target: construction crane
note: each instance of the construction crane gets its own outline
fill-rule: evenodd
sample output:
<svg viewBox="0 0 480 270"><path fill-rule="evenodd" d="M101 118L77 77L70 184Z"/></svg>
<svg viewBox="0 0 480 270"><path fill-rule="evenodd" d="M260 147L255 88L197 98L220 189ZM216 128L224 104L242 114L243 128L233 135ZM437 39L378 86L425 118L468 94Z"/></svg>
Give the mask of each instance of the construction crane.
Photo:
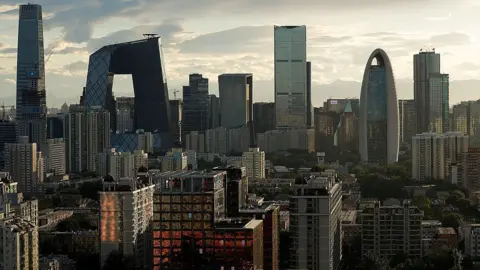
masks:
<svg viewBox="0 0 480 270"><path fill-rule="evenodd" d="M176 94L180 91L176 89L173 90L174 95L174 99L176 99Z"/></svg>

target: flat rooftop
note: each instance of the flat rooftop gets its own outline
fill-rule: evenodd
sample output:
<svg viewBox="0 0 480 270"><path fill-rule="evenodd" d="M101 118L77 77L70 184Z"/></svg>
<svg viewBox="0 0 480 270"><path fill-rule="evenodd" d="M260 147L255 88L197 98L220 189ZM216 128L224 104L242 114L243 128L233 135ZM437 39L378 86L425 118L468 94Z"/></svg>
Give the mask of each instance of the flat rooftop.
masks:
<svg viewBox="0 0 480 270"><path fill-rule="evenodd" d="M169 172L164 172L156 173L152 176L155 178L212 178L218 175L226 174L226 172L224 171L213 171L209 172L201 171L167 171Z"/></svg>

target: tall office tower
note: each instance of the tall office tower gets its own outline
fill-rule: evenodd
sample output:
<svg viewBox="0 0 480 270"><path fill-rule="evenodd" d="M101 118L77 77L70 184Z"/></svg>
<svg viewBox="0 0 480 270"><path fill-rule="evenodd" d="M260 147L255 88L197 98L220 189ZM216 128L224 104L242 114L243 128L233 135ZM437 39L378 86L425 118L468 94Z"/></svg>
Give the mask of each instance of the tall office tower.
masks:
<svg viewBox="0 0 480 270"><path fill-rule="evenodd" d="M341 222L340 217L342 209L342 196L341 185L336 180L336 173L332 170L327 170L320 176L313 176L309 178L302 178L296 179L293 190L293 194L290 198L290 231L292 234L291 257L290 268L295 269L328 269L333 270L338 269L340 263L342 246L341 231Z"/></svg>
<svg viewBox="0 0 480 270"><path fill-rule="evenodd" d="M220 116L221 118L220 111L220 98L213 94L209 95L209 126L208 124L209 129L214 129L220 127Z"/></svg>
<svg viewBox="0 0 480 270"><path fill-rule="evenodd" d="M115 74L132 74L134 94L134 130L142 129L146 132L158 132L170 137L170 114L168 90L163 54L161 45L159 41L159 37L152 37L146 39L116 44L106 45L90 55L87 79L85 88L79 104L87 108L99 106L107 110L111 116L111 130L117 130L115 122L116 118L116 104L112 90L112 87ZM171 137L169 142L165 142L166 145L171 144Z"/></svg>
<svg viewBox="0 0 480 270"><path fill-rule="evenodd" d="M176 99L174 100L170 100L171 120L171 131L172 135L174 138L174 142L180 144L181 146L182 138L182 108L183 104L182 100Z"/></svg>
<svg viewBox="0 0 480 270"><path fill-rule="evenodd" d="M6 169L14 180L18 181L19 191L26 193L32 193L36 191L37 185L43 181L43 160L41 153L37 152L37 147L36 143L28 143L29 139L26 135L18 138L18 143L5 144L5 161Z"/></svg>
<svg viewBox="0 0 480 270"><path fill-rule="evenodd" d="M412 144L412 138L415 134L416 128L415 120L416 122L415 105L414 100L398 100L399 114L400 138L400 143L405 143Z"/></svg>
<svg viewBox="0 0 480 270"><path fill-rule="evenodd" d="M274 130L276 126L275 125L275 103L271 102L257 102L253 104L253 117L254 129L256 133L263 133L270 130Z"/></svg>
<svg viewBox="0 0 480 270"><path fill-rule="evenodd" d="M153 269L173 268L174 261L180 259L181 249L176 248L189 242L198 250L202 250L201 255L206 256L214 252L215 232L214 222L225 217L224 179L227 172L211 172L185 171L183 172L167 172L155 176L156 188L154 196L153 244Z"/></svg>
<svg viewBox="0 0 480 270"><path fill-rule="evenodd" d="M252 118L253 79L252 74L223 74L218 77L220 106L221 126L228 129L230 128L234 128L246 125Z"/></svg>
<svg viewBox="0 0 480 270"><path fill-rule="evenodd" d="M338 147L341 151L344 150L355 152L358 150L358 120L356 114L352 110L350 102L348 102L343 113L340 115L340 119L335 132L334 137L334 145Z"/></svg>
<svg viewBox="0 0 480 270"><path fill-rule="evenodd" d="M51 116L47 117L47 139L50 139L63 138L64 126L64 118L66 114L62 114L54 116Z"/></svg>
<svg viewBox="0 0 480 270"><path fill-rule="evenodd" d="M311 96L311 62L306 62L306 74L307 78L306 85L306 97L307 103L306 108L307 116L307 127L313 127L313 110Z"/></svg>
<svg viewBox="0 0 480 270"><path fill-rule="evenodd" d="M397 254L404 254L409 257L422 257L422 231L421 226L424 213L415 206L411 206L407 201L401 206L381 206L379 202L375 202L375 204L363 210L360 215L362 227L362 256L369 255L379 258L381 257L390 258Z"/></svg>
<svg viewBox="0 0 480 270"><path fill-rule="evenodd" d="M43 147L43 152L42 152L44 159L45 164L44 169L46 173L51 173L55 175L64 175L66 172L66 158L65 160L66 155L65 144L63 138L58 138L56 139L48 139L45 147Z"/></svg>
<svg viewBox="0 0 480 270"><path fill-rule="evenodd" d="M450 131L449 112L449 74L430 74L429 81L429 109L428 113L429 131L440 133Z"/></svg>
<svg viewBox="0 0 480 270"><path fill-rule="evenodd" d="M443 102L438 92L431 95L430 82L431 84L430 78L432 74L440 74L440 55L433 50L422 50L417 54L415 54L413 58L414 62L414 93L415 109L417 117L416 124L416 134L433 131L432 128L435 128L437 125L436 121L432 122L433 119L438 118L438 113L441 109ZM432 109L436 111L433 116L430 113ZM440 133L444 130L436 130L436 132ZM431 82L438 82L438 78ZM434 100L433 98L438 98L438 100Z"/></svg>
<svg viewBox="0 0 480 270"><path fill-rule="evenodd" d="M0 235L0 252L2 255L0 258L0 268L4 269L21 270L25 269L34 270L39 270L38 238L38 230L35 224L19 218L12 218L10 219L0 220L0 231L2 232Z"/></svg>
<svg viewBox="0 0 480 270"><path fill-rule="evenodd" d="M46 138L46 120L47 114L46 99L45 76L44 50L42 8L40 5L30 4L25 5L20 5L18 34L17 61L17 83L16 118L18 126L18 132L19 136L29 136L29 142L33 142L39 145L45 144Z"/></svg>
<svg viewBox="0 0 480 270"><path fill-rule="evenodd" d="M4 151L5 147L5 144L10 143L15 143L17 140L17 134L16 123L12 121L8 120L0 120L0 171L3 167L4 169L5 161L5 155Z"/></svg>
<svg viewBox="0 0 480 270"><path fill-rule="evenodd" d="M281 129L285 128L289 129L302 128L306 128L307 124L307 75L306 52L306 26L274 26L274 59L275 83L276 127Z"/></svg>
<svg viewBox="0 0 480 270"><path fill-rule="evenodd" d="M449 132L444 134L428 133L419 134L413 137L412 142L412 178L418 181L433 180L450 180L456 176L451 174L451 169L452 165L456 165L458 156L460 153L468 151L469 143L469 137L459 132Z"/></svg>
<svg viewBox="0 0 480 270"><path fill-rule="evenodd" d="M260 151L260 148L250 148L248 152L244 152L242 156L242 163L243 165L246 169L247 176L250 178L258 178L262 179L265 178L265 153L264 151Z"/></svg>
<svg viewBox="0 0 480 270"><path fill-rule="evenodd" d="M189 74L189 85L183 87L183 111L182 115L183 119L183 126L184 134L188 134L193 131L197 131L202 132L208 129L208 109L209 105L208 86L208 78L204 78L201 74Z"/></svg>
<svg viewBox="0 0 480 270"><path fill-rule="evenodd" d="M476 192L480 191L480 172L478 168L480 168L480 148L469 148L466 152L462 151L462 152L458 154L458 184L469 190L471 192Z"/></svg>
<svg viewBox="0 0 480 270"><path fill-rule="evenodd" d="M335 112L326 111L322 111L321 108L315 108L314 111L315 140L316 151L319 152L332 153L334 147L335 139L335 133L337 125L340 119L340 115Z"/></svg>
<svg viewBox="0 0 480 270"><path fill-rule="evenodd" d="M99 108L91 108L87 110L81 106L71 106L70 111L65 121L65 134L66 152L68 172L95 171L97 154L111 147L110 138L110 115L107 110Z"/></svg>
<svg viewBox="0 0 480 270"><path fill-rule="evenodd" d="M138 172L138 177L134 178L128 178L114 179L111 177L106 177L103 182L103 191L99 192L100 200L99 222L100 244L100 256L102 267L111 252L120 252L124 255L129 255L134 257L137 269L152 269L151 264L152 257L151 256L151 233L150 228L153 215L153 195L155 187L148 173L142 172Z"/></svg>
<svg viewBox="0 0 480 270"><path fill-rule="evenodd" d="M134 124L135 116L135 97L116 97L116 119L115 126L116 124L115 130L121 133L127 132L131 132L135 131L135 122Z"/></svg>
<svg viewBox="0 0 480 270"><path fill-rule="evenodd" d="M386 53L381 49L376 49L369 58L366 65L361 92L359 115L359 150L362 162L385 164L392 164L398 161L399 141L399 124L398 105L395 82L391 63Z"/></svg>

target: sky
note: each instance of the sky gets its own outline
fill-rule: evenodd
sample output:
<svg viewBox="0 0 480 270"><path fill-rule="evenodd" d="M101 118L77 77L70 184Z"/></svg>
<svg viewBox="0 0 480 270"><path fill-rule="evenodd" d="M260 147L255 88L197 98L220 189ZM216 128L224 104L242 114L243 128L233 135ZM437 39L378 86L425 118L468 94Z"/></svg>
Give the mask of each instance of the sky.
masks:
<svg viewBox="0 0 480 270"><path fill-rule="evenodd" d="M60 107L64 102L77 103L85 84L89 55L104 45L144 38L142 33L155 33L160 35L164 54L170 98L174 98L174 90L178 89L177 97L181 97L181 86L188 84L188 73L200 73L210 79L209 92L218 93L217 76L223 73L254 73L254 101L273 101L273 25L307 25L307 59L312 62L312 103L319 107L326 98L359 97L363 72L370 54L377 48L385 49L392 62L397 85L398 99L413 98L413 55L423 48L435 48L442 58L442 72L451 74L450 103L454 104L464 100L480 99L480 17L480 1L476 0L361 0L229 0L225 1L209 0L30 0L43 6L45 54L53 52L46 64L47 106ZM16 54L18 23L18 0L0 0L0 102L14 106L16 75ZM115 76L114 91L116 96L133 95L131 76Z"/></svg>

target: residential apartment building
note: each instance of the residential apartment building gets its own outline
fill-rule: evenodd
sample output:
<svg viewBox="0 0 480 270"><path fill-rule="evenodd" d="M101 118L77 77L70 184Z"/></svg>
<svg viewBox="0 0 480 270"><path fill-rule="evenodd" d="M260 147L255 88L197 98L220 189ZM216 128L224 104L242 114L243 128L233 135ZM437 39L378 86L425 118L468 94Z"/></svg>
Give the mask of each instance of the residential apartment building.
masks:
<svg viewBox="0 0 480 270"><path fill-rule="evenodd" d="M315 152L315 129L295 129L293 130L274 130L265 132L261 134L257 134L257 139L259 148L267 153L291 150L289 149L305 150L309 152Z"/></svg>
<svg viewBox="0 0 480 270"><path fill-rule="evenodd" d="M243 165L246 169L246 173L249 178L261 178L261 179L265 178L265 153L264 151L260 151L260 148L250 148L248 152L244 152L242 156L242 161Z"/></svg>
<svg viewBox="0 0 480 270"><path fill-rule="evenodd" d="M458 161L457 166L458 164L458 184L462 186L472 192L480 191L480 148L468 148L467 152L462 152L458 154Z"/></svg>
<svg viewBox="0 0 480 270"><path fill-rule="evenodd" d="M423 181L431 179L446 180L451 180L452 178L451 169L452 165L457 163L458 154L464 152L468 152L469 137L458 132L448 132L443 134L427 133L419 134L413 137L412 150L412 178L418 181Z"/></svg>
<svg viewBox="0 0 480 270"><path fill-rule="evenodd" d="M362 256L371 255L377 257L384 257L389 258L399 253L403 253L410 257L422 257L422 226L423 212L415 206L411 206L409 202L405 202L400 206L383 206L377 201L373 207L368 207L363 210L360 215L362 227Z"/></svg>
<svg viewBox="0 0 480 270"><path fill-rule="evenodd" d="M474 258L480 256L480 224L467 224L462 227L464 237L465 245L465 250L464 254L467 256L470 256Z"/></svg>
<svg viewBox="0 0 480 270"><path fill-rule="evenodd" d="M336 174L334 170L327 170L320 176L312 176L309 178L302 178L296 179L294 186L294 192L290 199L290 231L292 234L292 244L290 248L291 254L290 268L295 269L338 269L341 259L342 242L341 235L341 227L342 195L341 186L336 180Z"/></svg>
<svg viewBox="0 0 480 270"><path fill-rule="evenodd" d="M44 169L46 173L51 173L55 175L64 175L66 172L66 167L65 154L66 156L65 143L63 138L57 138L55 139L47 139L46 146L41 149L43 149L42 153L43 155L45 165Z"/></svg>
<svg viewBox="0 0 480 270"><path fill-rule="evenodd" d="M162 169L162 172L173 171L178 171L187 170L188 164L188 160L187 153L183 152L182 148L174 148L170 150L172 151L167 152L165 156L162 157L161 165Z"/></svg>

